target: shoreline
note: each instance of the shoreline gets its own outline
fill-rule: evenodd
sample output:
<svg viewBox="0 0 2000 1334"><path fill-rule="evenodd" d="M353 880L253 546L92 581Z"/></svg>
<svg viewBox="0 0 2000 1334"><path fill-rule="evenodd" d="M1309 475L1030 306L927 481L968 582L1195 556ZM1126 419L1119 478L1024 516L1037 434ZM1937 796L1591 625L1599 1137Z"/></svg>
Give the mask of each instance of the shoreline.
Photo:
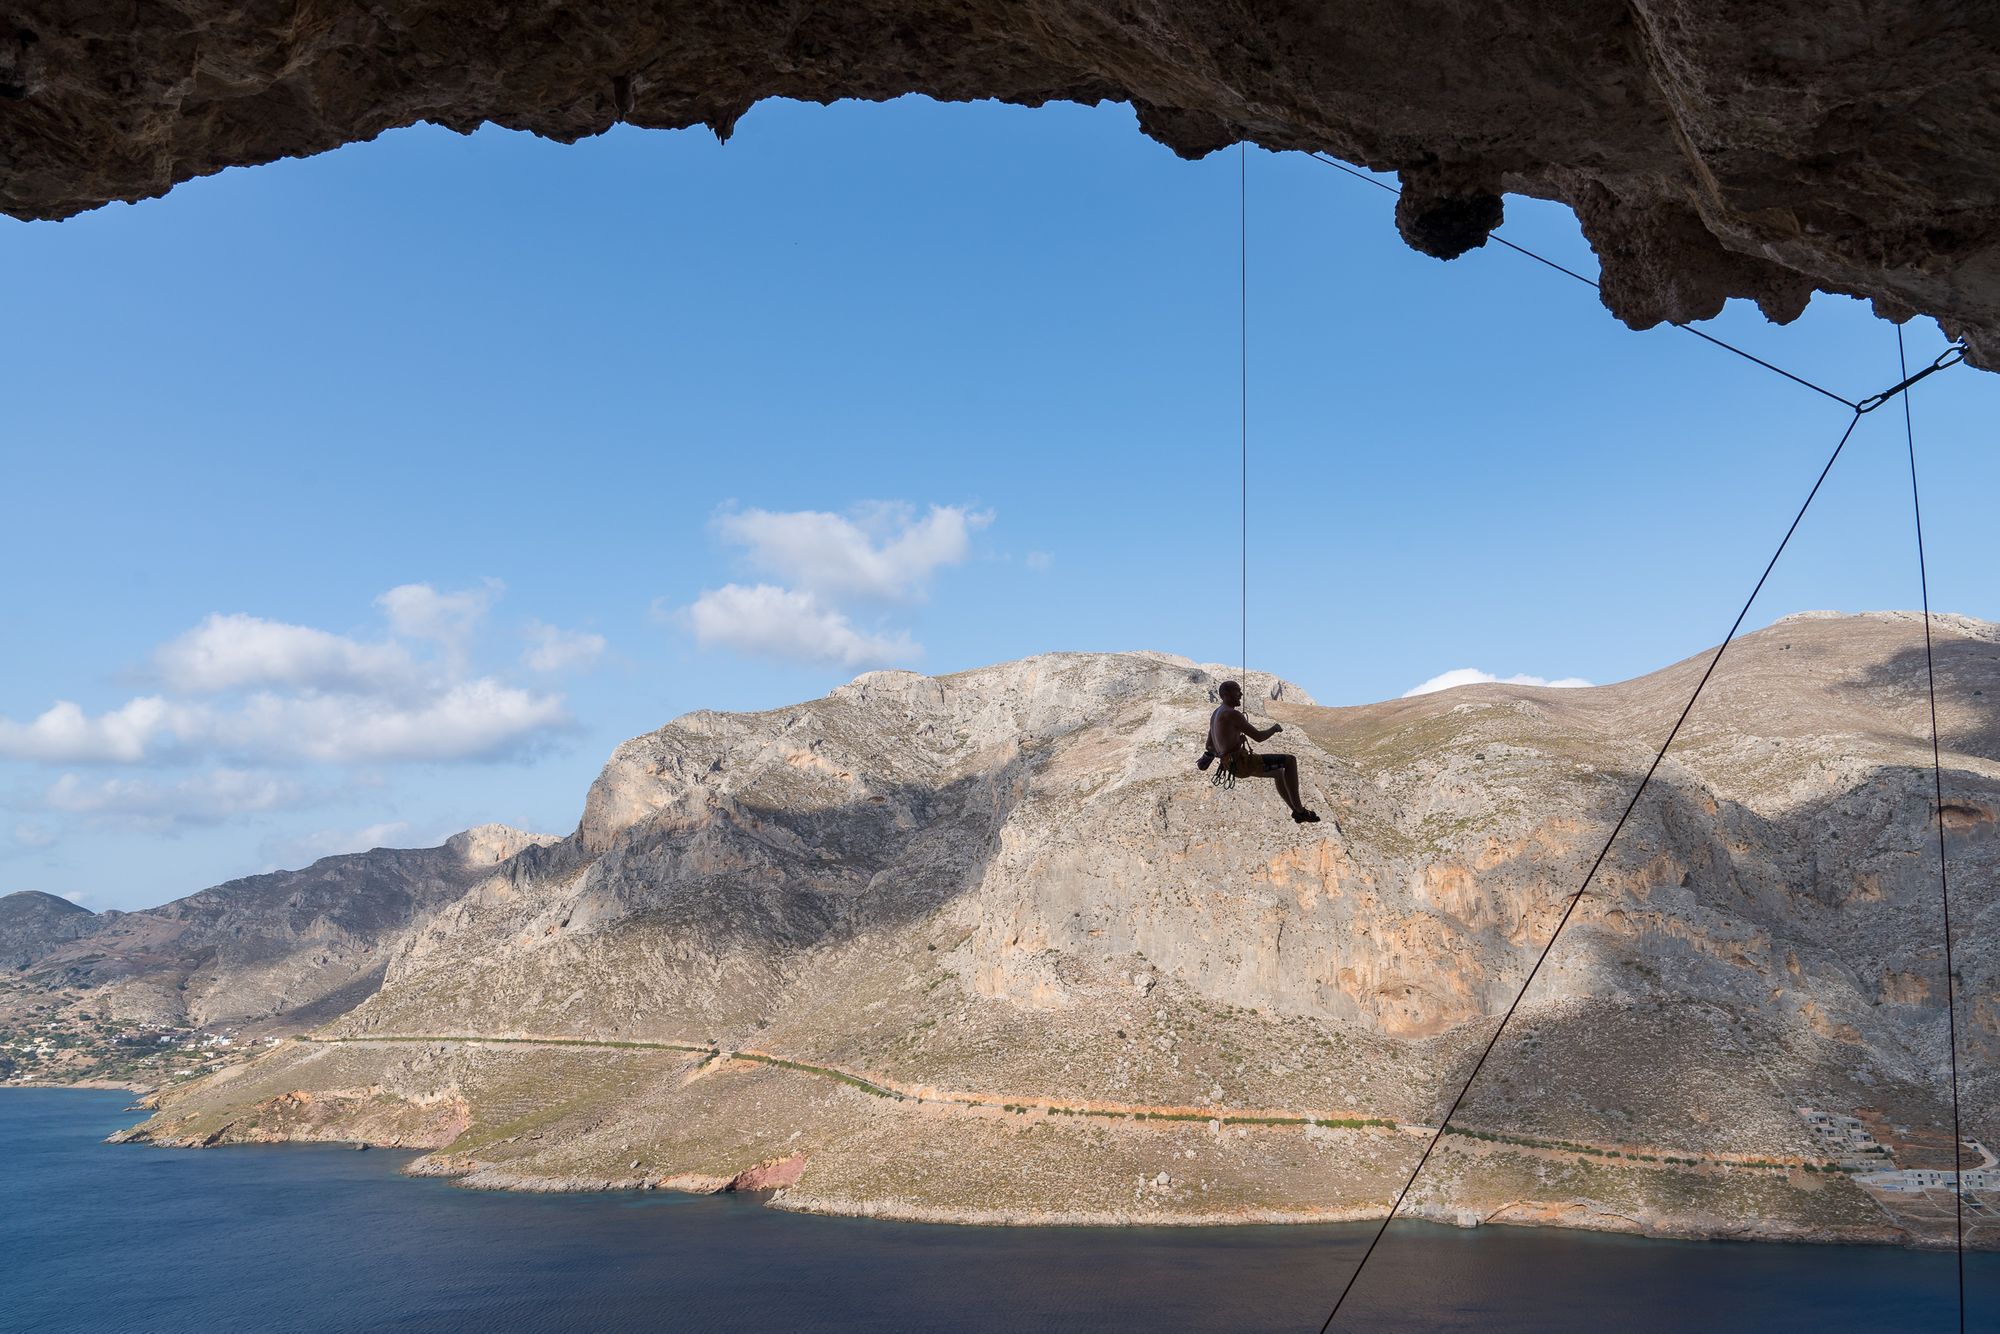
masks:
<svg viewBox="0 0 2000 1334"><path fill-rule="evenodd" d="M1378 1206L1241 1210L1207 1213L1135 1213L1126 1209L970 1210L893 1200L795 1198L793 1191L783 1189L744 1192L761 1196L766 1207L804 1215L968 1227L1027 1228L1045 1227L1176 1228L1321 1225L1380 1221L1386 1211ZM1397 1217L1470 1231L1485 1226L1540 1228L1601 1233L1665 1241L1722 1241L1936 1249L1910 1234L1889 1226L1828 1231L1769 1225L1716 1229L1653 1227L1626 1216L1603 1211L1585 1200L1516 1203L1524 1210L1555 1209L1559 1212L1506 1216L1515 1204L1491 1213L1405 1204ZM531 1194L642 1192L661 1190L696 1196L735 1193L728 1177L682 1177L592 1180L536 1176L428 1154L403 1166L403 1176L445 1179L462 1189Z"/></svg>
<svg viewBox="0 0 2000 1334"><path fill-rule="evenodd" d="M441 1179L460 1189L531 1195L671 1192L695 1197L739 1193L756 1196L765 1207L803 1215L979 1228L1231 1228L1255 1226L1310 1226L1379 1221L1385 1214L1380 1206L1238 1210L1212 1213L1136 1212L1127 1209L971 1210L888 1199L798 1198L791 1189L739 1188L731 1176L684 1174L666 1177L584 1178L534 1175L407 1144L368 1141L350 1136L277 1136L203 1141L153 1137L131 1127L106 1141L180 1150L239 1146L342 1145L420 1154L397 1168L400 1175L415 1179ZM1936 1243L1893 1226L1811 1229L1764 1222L1749 1226L1703 1228L1617 1214L1583 1199L1540 1201L1518 1200L1492 1211L1406 1204L1397 1217L1470 1231L1485 1227L1513 1227L1601 1233L1644 1240L1875 1247L1917 1251L1950 1250L1950 1242Z"/></svg>
<svg viewBox="0 0 2000 1334"><path fill-rule="evenodd" d="M1059 1193L1012 1192L1014 1198L978 1198L955 1190L902 1192L839 1170L802 1179L803 1155L715 1163L698 1158L642 1169L640 1163L564 1161L541 1173L517 1156L483 1162L477 1142L453 1153L471 1110L461 1099L455 1116L424 1098L403 1108L421 1115L387 1116L353 1099L384 1090L355 1084L322 1106L313 1092L237 1091L199 1120L160 1112L110 1138L167 1147L300 1143L379 1147L420 1154L402 1168L408 1175L447 1178L463 1188L539 1194L672 1190L691 1195L755 1191L772 1206L789 1212L963 1226L1183 1227L1310 1224L1380 1220L1389 1203L1332 1184L1317 1207L1284 1190L1202 1208L1202 1199L1149 1194L1142 1200L1076 1180ZM701 1043L515 1035L374 1034L314 1038L277 1049L437 1046L657 1049L691 1061L701 1076L757 1067L832 1083L861 1098L905 1105L921 1118L941 1114L1036 1127L1126 1122L1132 1131L1176 1134L1204 1124L1210 1134L1337 1136L1378 1143L1431 1130L1350 1109L1157 1106L909 1085L880 1073ZM1892 1215L1812 1217L1717 1208L1721 1200L1591 1193L1588 1180L1546 1179L1534 1164L1532 1177L1464 1192L1452 1187L1442 1199L1408 1202L1401 1215L1468 1229L1489 1224L1546 1227L1678 1240L1738 1240L1931 1248L1935 1239ZM1555 1161L1587 1175L1601 1169L1679 1173L1694 1181L1736 1176L1754 1190L1759 1179L1817 1191L1809 1160L1712 1150L1697 1156L1642 1145L1559 1141L1453 1126L1454 1147L1478 1160L1493 1156ZM162 1093L170 1108L181 1105L177 1088Z"/></svg>

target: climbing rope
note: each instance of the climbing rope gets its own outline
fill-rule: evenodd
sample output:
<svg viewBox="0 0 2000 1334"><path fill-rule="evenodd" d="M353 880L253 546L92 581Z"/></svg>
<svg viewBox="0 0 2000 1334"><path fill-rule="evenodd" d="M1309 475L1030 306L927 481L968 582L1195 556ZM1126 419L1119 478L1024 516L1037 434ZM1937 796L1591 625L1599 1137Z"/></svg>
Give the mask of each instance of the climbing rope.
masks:
<svg viewBox="0 0 2000 1334"><path fill-rule="evenodd" d="M1851 416L1807 494L1583 878L1566 903L1549 936L1341 1290L1319 1331L1327 1334L1465 1100L1660 767L1863 416L1899 397L1903 400L1923 606L1933 765L1933 805L1938 831L1940 890L1942 896L1953 1133L1959 1330L1965 1330L1963 1180L1955 994L1943 817L1941 752L1936 713L1934 656L1913 427L1909 392L1919 381L1964 359L1965 346L1954 343L1914 376L1908 370L1901 329L1897 327L1900 381L1885 390L1859 400L1851 399L1686 323L1675 321L1674 326L1849 409ZM1239 143L1239 495L1240 660L1247 679L1248 493L1247 143ZM1491 238L1506 248L1597 290L1599 282L1495 233ZM1401 191L1323 154L1311 153L1313 159L1394 195ZM1212 782L1233 787L1234 777L1220 764Z"/></svg>
<svg viewBox="0 0 2000 1334"><path fill-rule="evenodd" d="M1955 1230L1959 1334L1965 1331L1965 1291L1963 1199L1964 1185L1957 1051L1955 989L1942 790L1942 774L1927 570L1910 393L1901 394L1904 409L1914 524L1924 620L1926 678L1933 768L1933 810L1937 828L1939 877L1941 901L1953 1133ZM1899 370L1907 387L1923 376L1909 376L1901 325L1896 327ZM1938 368L1936 363L1922 374Z"/></svg>
<svg viewBox="0 0 2000 1334"><path fill-rule="evenodd" d="M1404 1184L1319 1330L1326 1334L1417 1179L1425 1167L1546 960L1659 767L1758 595L1858 424L1861 414L1855 411L1808 494L1682 710L1576 891L1570 895L1558 922Z"/></svg>
<svg viewBox="0 0 2000 1334"><path fill-rule="evenodd" d="M1859 407L1855 402L1816 383L1784 369L1737 346L1684 322L1672 321L1674 327L1730 352L1794 383L1850 408ZM1503 237L1494 231L1488 238L1505 248L1597 290L1602 290L1598 281ZM1307 153L1311 159L1392 195L1400 196L1401 190L1323 153Z"/></svg>
<svg viewBox="0 0 2000 1334"><path fill-rule="evenodd" d="M1248 567L1247 549L1248 435L1247 230L1247 143L1239 143L1239 407L1240 491L1240 627L1239 658L1241 675L1247 683L1247 607Z"/></svg>
<svg viewBox="0 0 2000 1334"><path fill-rule="evenodd" d="M1435 1151L1550 954L1702 694L1757 598L1864 415L1907 393L1919 381L1964 359L1964 345L1952 344L1932 364L1913 375L1902 365L1903 378L1891 387L1857 402L1701 331L1677 325L1780 376L1848 407L1852 415L1798 510L1591 865L1576 891L1569 896L1554 928L1371 1239L1319 1329L1327 1334L1415 1183ZM1593 280L1504 239L1502 245L1594 287ZM1933 745L1942 868L1941 764L1938 760L1933 682ZM1401 193L1328 157L1310 154L1315 159L1392 193ZM1954 1134L1958 1130L1955 1013L1952 1018ZM1959 1315L1961 1334L1964 1326L1961 1201ZM1927 664L1929 670L1929 612L1925 585ZM1947 918L1947 969L1949 973L1949 927ZM1913 492L1914 499L1914 447L1912 442Z"/></svg>

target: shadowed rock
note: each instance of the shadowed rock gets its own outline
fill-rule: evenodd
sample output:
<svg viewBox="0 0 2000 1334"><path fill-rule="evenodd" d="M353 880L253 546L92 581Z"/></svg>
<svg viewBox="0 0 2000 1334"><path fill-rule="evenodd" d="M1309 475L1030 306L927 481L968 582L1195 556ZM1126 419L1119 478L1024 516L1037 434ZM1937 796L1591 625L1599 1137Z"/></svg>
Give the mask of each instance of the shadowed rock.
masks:
<svg viewBox="0 0 2000 1334"><path fill-rule="evenodd" d="M719 1188L764 1164L799 1164L777 1198L792 1207L972 1221L1216 1221L1369 1216L1392 1194L1423 1141L1393 1128L1434 1122L1518 987L1711 655L1617 684L1574 691L1490 683L1350 708L1322 708L1272 677L1248 676L1251 713L1277 717L1327 823L1300 830L1263 784L1214 789L1192 767L1223 669L1160 654L1060 653L944 676L872 672L818 700L752 714L694 713L619 746L593 786L577 833L475 870L379 937L380 987L303 1042L167 1094L144 1135L174 1144L293 1136L437 1148L424 1169L510 1189ZM1796 1108L1863 1109L1929 1143L1949 1133L1936 852L1920 617L1792 616L1733 644L1463 1109L1457 1137L1412 1197L1420 1214L1702 1235L1885 1239L1904 1227L1830 1164ZM1967 1138L2000 1139L1994 916L2000 909L2000 735L1985 699L2000 694L2000 626L1942 616L1935 622Z"/></svg>
<svg viewBox="0 0 2000 1334"><path fill-rule="evenodd" d="M18 218L58 218L111 201L146 198L223 167L308 155L426 120L465 132L489 122L570 142L622 122L661 129L706 124L722 137L762 98L880 100L915 92L946 100L1131 102L1144 133L1191 157L1246 139L1274 149L1317 150L1402 175L1409 194L1396 219L1410 245L1446 259L1478 245L1500 220L1503 189L1572 205L1603 264L1605 304L1633 327L1711 317L1731 295L1755 300L1774 321L1794 319L1813 290L1870 296L1892 318L1932 313L1990 369L2000 353L2000 11L1988 6L1812 0L1540 0L1502 5L1463 0L1349 0L1252 6L1087 0L886 0L818 6L690 0L555 7L459 0L337 0L308 7L202 1L113 6L74 0L15 0L0 12L0 209Z"/></svg>
<svg viewBox="0 0 2000 1334"><path fill-rule="evenodd" d="M454 836L440 848L382 849L323 858L305 869L245 877L145 911L92 914L78 909L32 937L13 937L24 989L88 994L96 1009L134 1024L217 1025L272 1021L298 1027L327 1022L368 998L380 986L388 950L413 923L440 906L453 902L520 850L553 840L489 824ZM16 894L0 900L0 947L8 944L8 924L23 915L17 900L50 898Z"/></svg>

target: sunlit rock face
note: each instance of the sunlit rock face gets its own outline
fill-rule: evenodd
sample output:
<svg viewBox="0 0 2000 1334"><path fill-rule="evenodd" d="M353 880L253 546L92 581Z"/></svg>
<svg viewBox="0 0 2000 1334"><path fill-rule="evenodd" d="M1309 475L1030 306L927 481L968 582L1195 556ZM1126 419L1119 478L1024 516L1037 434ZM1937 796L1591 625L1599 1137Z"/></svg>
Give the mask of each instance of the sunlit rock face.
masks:
<svg viewBox="0 0 2000 1334"><path fill-rule="evenodd" d="M668 0L556 6L450 0L332 0L308 6L192 0L166 5L13 0L0 13L0 209L20 219L61 218L112 200L142 199L223 167L311 154L425 120L468 132L486 121L571 142L620 122L665 129L707 124L723 135L759 99L993 98L1016 103L1130 101L1145 134L1190 157L1246 139L1274 149L1320 150L1402 176L1397 225L1412 246L1446 259L1483 243L1509 190L1572 205L1603 264L1605 304L1633 327L1713 316L1730 295L1754 299L1773 320L1793 319L1814 290L1870 296L1886 315L1935 314L1990 368L2000 357L2000 108L2000 9L1891 0L1521 0L1327 0L1247 6L1138 0L877 0L817 7Z"/></svg>
<svg viewBox="0 0 2000 1334"><path fill-rule="evenodd" d="M1625 684L1573 691L1489 684L1355 708L1319 709L1294 686L1255 673L1244 678L1256 711L1280 718L1326 824L1295 827L1267 783L1217 790L1191 768L1221 669L1154 654L1053 654L945 677L873 672L819 700L758 714L694 713L619 747L590 791L579 830L562 844L531 850L389 951L383 989L347 1018L353 1032L531 1032L677 1039L774 1025L823 1055L905 1006L922 1017L949 991L981 1014L1072 1033L1131 1027L1160 994L1407 1043L1461 1031L1505 1009L1707 661L1703 656ZM1785 620L1734 645L1543 971L1539 1001L1719 1006L1788 1041L1813 1033L1917 1084L1927 1081L1941 1002L1921 620L1888 614ZM2000 737L1978 691L2000 680L2000 630L1946 617L1937 623L1950 802L1944 811L1958 880L1976 884L1993 858ZM1964 941L1958 961L1967 979L1986 976L1987 954Z"/></svg>
<svg viewBox="0 0 2000 1334"><path fill-rule="evenodd" d="M222 887L66 943L26 972L24 986L74 990L95 1012L128 1013L149 981L180 978L209 1013L259 1014L318 989L278 1030L317 1034L170 1092L141 1134L168 1143L339 1137L436 1150L421 1169L517 1189L780 1188L793 1208L986 1222L1270 1221L1367 1217L1397 1192L1425 1140L1389 1126L1428 1127L1450 1103L1594 864L1597 870L1467 1098L1412 1203L1427 1217L1635 1229L1667 1235L1947 1240L1940 1219L1894 1218L1824 1158L1799 1108L1852 1109L1937 1148L1952 1127L1927 660L1935 659L1965 1138L1991 1144L1999 1128L2000 713L2000 625L1941 615L1888 614L1792 616L1732 643L1601 865L1598 856L1713 656L1709 651L1633 681L1574 690L1485 683L1356 707L1323 707L1271 676L1243 676L1252 714L1284 724L1263 748L1294 753L1321 824L1294 825L1266 781L1218 788L1193 767L1225 668L1155 653L1056 653L945 676L871 672L821 698L757 713L694 712L620 745L591 788L578 830L558 841L487 827L433 850L371 852Z"/></svg>

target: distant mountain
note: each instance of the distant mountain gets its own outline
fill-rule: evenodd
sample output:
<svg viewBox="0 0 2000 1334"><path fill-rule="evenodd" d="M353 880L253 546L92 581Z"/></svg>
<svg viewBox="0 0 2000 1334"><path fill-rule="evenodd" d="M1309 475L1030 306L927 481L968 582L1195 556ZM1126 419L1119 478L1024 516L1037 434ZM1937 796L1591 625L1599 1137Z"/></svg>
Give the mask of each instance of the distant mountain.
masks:
<svg viewBox="0 0 2000 1334"><path fill-rule="evenodd" d="M31 988L88 993L95 1010L133 1023L213 1026L270 1023L293 1027L330 1020L372 994L381 981L388 948L424 914L453 900L522 849L555 840L491 824L458 834L436 849L384 849L324 858L305 868L237 879L146 911L60 919L65 930L24 933L13 963ZM0 911L26 895L0 900Z"/></svg>
<svg viewBox="0 0 2000 1334"><path fill-rule="evenodd" d="M95 915L88 910L66 899L39 891L21 891L0 897L0 969L18 969L91 928Z"/></svg>
<svg viewBox="0 0 2000 1334"><path fill-rule="evenodd" d="M1570 690L1487 684L1355 708L1322 708L1271 677L1251 677L1252 709L1280 720L1326 824L1295 827L1265 783L1217 789L1192 767L1221 670L1158 654L1054 654L950 676L873 672L819 700L757 714L694 713L616 749L571 837L451 871L447 857L392 877L379 859L324 879L310 907L288 908L294 889L215 890L111 934L125 949L80 980L130 996L184 975L190 1013L329 1013L370 992L319 1034L166 1100L142 1135L168 1142L281 1137L365 1138L437 1148L422 1168L499 1186L774 1184L788 1207L988 1221L1154 1221L1378 1215L1517 986L1707 663L1707 653L1622 685ZM1831 1143L1801 1107L1867 1118L1882 1160L1922 1165L1949 1143L1937 879L1921 620L1889 614L1791 617L1734 644L1465 1108L1412 1203L1431 1217L1560 1223L1687 1235L1890 1237L1926 1232L1945 1215L1855 1185L1861 1141ZM2000 885L2000 627L1947 617L1936 624L1968 1139L2000 1139L1995 885ZM341 927L344 897L390 880L395 908L355 908L369 932ZM147 972L153 942L172 929L176 969ZM103 949L95 934L36 966Z"/></svg>

